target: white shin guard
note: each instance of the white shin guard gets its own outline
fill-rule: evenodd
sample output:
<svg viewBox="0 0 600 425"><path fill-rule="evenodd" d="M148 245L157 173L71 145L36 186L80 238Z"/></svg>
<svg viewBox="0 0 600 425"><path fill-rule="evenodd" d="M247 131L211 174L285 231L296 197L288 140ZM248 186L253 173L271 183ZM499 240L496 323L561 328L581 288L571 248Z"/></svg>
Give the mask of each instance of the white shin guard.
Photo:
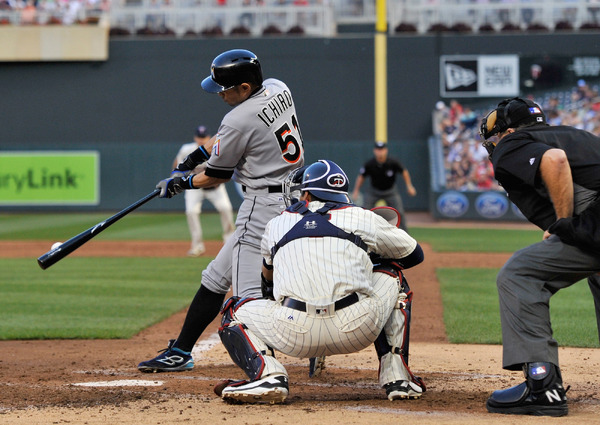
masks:
<svg viewBox="0 0 600 425"><path fill-rule="evenodd" d="M404 309L397 306L392 313L385 326L383 331L390 349L390 351L380 357L379 382L381 386L391 382L402 380L412 381L412 375L405 361L404 352L404 346L406 334L406 327L407 313Z"/></svg>

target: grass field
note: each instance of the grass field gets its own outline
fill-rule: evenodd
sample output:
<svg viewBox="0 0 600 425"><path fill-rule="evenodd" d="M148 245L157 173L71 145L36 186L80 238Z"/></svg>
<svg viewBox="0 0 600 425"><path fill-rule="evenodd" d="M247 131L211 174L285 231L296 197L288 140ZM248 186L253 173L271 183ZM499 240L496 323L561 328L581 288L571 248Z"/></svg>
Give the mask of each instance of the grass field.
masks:
<svg viewBox="0 0 600 425"><path fill-rule="evenodd" d="M441 268L436 270L440 283L444 309L444 321L449 341L453 343L471 343L502 344L498 297L495 282L497 269L466 268ZM554 336L561 346L588 347L586 348L599 347L593 299L586 281L581 281L566 290L560 291L551 298L550 307Z"/></svg>
<svg viewBox="0 0 600 425"><path fill-rule="evenodd" d="M45 271L37 270L35 259L0 259L2 297L0 301L0 339L36 339L59 338L63 339L128 338L150 325L163 320L188 305L199 286L201 270L208 264L209 258L193 259L193 266L189 258L166 258L158 260L154 258L104 258L100 261L96 258L73 257Z"/></svg>
<svg viewBox="0 0 600 425"><path fill-rule="evenodd" d="M128 338L146 327L158 322L187 306L198 288L201 271L210 259L202 259L193 263L187 258L107 258L100 260L74 257L42 272L33 259L0 259L0 339L89 338ZM447 268L437 270L444 304L444 318L449 339L453 343L501 343L497 295L495 284L496 269L471 269ZM489 252L512 252L540 240L541 232L529 230L414 228L410 232L418 241L429 243L436 251ZM562 346L598 347L593 301L586 284L580 282L568 290L560 292L552 298L551 309L555 333ZM0 240L36 240L64 241L107 218L110 214L7 214L0 217ZM99 235L97 239L114 240L188 240L189 236L184 215L179 213L151 214L134 212ZM202 222L206 240L218 240L222 236L218 214L202 214Z"/></svg>

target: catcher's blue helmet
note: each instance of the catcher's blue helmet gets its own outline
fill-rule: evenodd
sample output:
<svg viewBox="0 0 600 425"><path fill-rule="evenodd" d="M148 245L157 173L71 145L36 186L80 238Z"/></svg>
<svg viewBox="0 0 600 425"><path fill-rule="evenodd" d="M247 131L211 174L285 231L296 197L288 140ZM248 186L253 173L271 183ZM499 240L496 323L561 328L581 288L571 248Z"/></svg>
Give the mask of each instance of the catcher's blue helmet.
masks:
<svg viewBox="0 0 600 425"><path fill-rule="evenodd" d="M311 165L304 171L301 188L302 191L306 191L323 200L349 204L351 201L348 195L349 181L344 171L335 163L329 160L319 160Z"/></svg>

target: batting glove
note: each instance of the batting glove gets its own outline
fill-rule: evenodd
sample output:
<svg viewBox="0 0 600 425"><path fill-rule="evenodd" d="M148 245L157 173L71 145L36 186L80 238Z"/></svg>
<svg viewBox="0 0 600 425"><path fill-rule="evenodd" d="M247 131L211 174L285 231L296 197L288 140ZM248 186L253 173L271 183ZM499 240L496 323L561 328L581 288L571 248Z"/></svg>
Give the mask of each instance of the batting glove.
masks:
<svg viewBox="0 0 600 425"><path fill-rule="evenodd" d="M186 190L190 189L194 189L192 182L194 175L190 175L186 177L177 177L165 179L160 181L155 187L161 190L159 196L161 198L171 198L176 195Z"/></svg>
<svg viewBox="0 0 600 425"><path fill-rule="evenodd" d="M174 171L187 172L192 170L198 165L202 164L210 158L210 155L204 146L200 146L191 153L176 167Z"/></svg>

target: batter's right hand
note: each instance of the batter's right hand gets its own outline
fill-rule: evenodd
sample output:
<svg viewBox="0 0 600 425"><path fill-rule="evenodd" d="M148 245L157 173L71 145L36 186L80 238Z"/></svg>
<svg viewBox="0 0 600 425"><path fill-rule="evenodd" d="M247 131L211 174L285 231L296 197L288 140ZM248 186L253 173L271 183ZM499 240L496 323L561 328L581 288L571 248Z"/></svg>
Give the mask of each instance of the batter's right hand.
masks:
<svg viewBox="0 0 600 425"><path fill-rule="evenodd" d="M187 189L193 189L192 180L195 175L190 175L186 177L179 177L164 179L157 183L156 188L160 189L161 191L159 195L160 198L170 198L182 192Z"/></svg>

